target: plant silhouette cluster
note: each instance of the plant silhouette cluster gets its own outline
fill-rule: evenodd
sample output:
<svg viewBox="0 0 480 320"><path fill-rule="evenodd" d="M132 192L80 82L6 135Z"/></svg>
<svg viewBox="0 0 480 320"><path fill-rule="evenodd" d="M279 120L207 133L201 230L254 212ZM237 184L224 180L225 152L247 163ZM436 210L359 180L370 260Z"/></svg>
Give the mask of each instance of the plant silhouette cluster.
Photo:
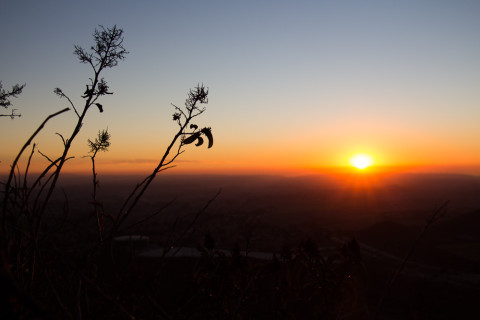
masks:
<svg viewBox="0 0 480 320"><path fill-rule="evenodd" d="M82 64L90 66L93 75L87 80L80 105L60 88L55 88L53 93L68 102L69 106L46 117L21 148L11 165L9 175L3 183L3 196L0 215L0 307L2 319L96 318L100 311L96 310L108 303L114 306L116 312L110 312L113 318L119 315L133 319L134 310L129 310L118 302L117 295L125 295L123 291L112 291L115 283L122 282L124 276L112 253L112 245L115 238L134 226L160 214L168 204L147 217L126 222L148 187L158 173L173 167L175 161L192 139L197 140L197 147L206 136L210 148L214 142L210 127L199 129L191 120L205 112L205 107L199 106L208 103L208 90L202 84L189 91L184 108L174 107L179 116L176 120L179 127L152 173L134 187L132 191L126 198L121 210L116 213L107 210L98 198L99 183L95 160L99 153L108 151L111 143L111 135L107 129L100 130L95 138L87 141L92 167L92 194L93 214L82 217L70 217L68 194L60 212L50 204L65 164L75 157L70 154L71 147L81 130L88 111L93 107L101 113L107 108L100 100L105 96L113 94L102 74L106 69L116 67L128 54L123 44L123 30L115 26L107 28L100 26L93 33L93 44L88 50L75 44L74 54ZM75 112L76 122L70 134L58 133L63 149L55 157L41 152L34 141L50 120L71 110ZM7 107L11 105L10 99L19 96L25 85L15 85L9 92L0 87L0 106ZM32 175L29 171L37 153L49 162L38 175ZM85 227L72 230L68 228L69 223L87 223L92 216L96 217L95 238ZM30 145L30 151L26 158L26 164L21 169L20 162Z"/></svg>
<svg viewBox="0 0 480 320"><path fill-rule="evenodd" d="M17 84L14 85L11 90L7 90L3 89L3 85L1 81L0 82L0 107L8 108L12 105L11 100L11 98L15 98L22 93L23 90L25 86L25 84L21 85ZM21 114L17 114L14 112L18 109L12 109L11 114L0 114L0 118L1 117L7 116L13 119L16 117L21 117Z"/></svg>
<svg viewBox="0 0 480 320"><path fill-rule="evenodd" d="M97 136L94 141L88 139L87 142L90 148L90 153L92 153L92 157L95 157L98 152L101 151L108 151L108 147L110 147L110 139L111 135L109 134L108 129L107 130L103 130L99 131Z"/></svg>

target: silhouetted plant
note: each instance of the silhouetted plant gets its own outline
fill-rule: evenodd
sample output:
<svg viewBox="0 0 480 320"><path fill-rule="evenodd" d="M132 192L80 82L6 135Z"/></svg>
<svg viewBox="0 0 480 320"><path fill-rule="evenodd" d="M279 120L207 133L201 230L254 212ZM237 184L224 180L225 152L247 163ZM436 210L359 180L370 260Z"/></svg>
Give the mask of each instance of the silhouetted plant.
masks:
<svg viewBox="0 0 480 320"><path fill-rule="evenodd" d="M86 85L86 89L82 98L85 100L83 110L79 112L72 101L60 88L56 88L54 91L59 97L67 99L74 110L78 118L77 123L69 139L62 139L64 144L64 150L59 162L55 170L53 179L47 194L44 204L40 213L40 218L43 213L55 187L62 168L64 164L73 141L80 131L87 112L94 104L98 107L99 111L103 113L103 106L97 102L100 97L113 93L108 91L109 88L105 80L99 76L105 69L117 66L119 61L124 59L128 53L123 46L123 30L116 27L106 28L100 25L100 29L95 29L93 36L95 44L88 51L79 46L75 45L75 49L74 53L81 62L90 65L94 74L93 78L90 78L90 83Z"/></svg>
<svg viewBox="0 0 480 320"><path fill-rule="evenodd" d="M110 134L107 129L99 131L97 136L93 142L89 138L87 142L90 148L90 157L92 165L93 193L93 204L95 213L97 220L97 224L99 236L100 241L103 241L103 234L104 228L103 221L104 215L103 210L103 206L97 199L97 188L99 184L97 179L97 175L95 165L95 158L98 152L100 151L104 152L108 151L108 147L110 146ZM102 207L102 212L99 214L98 207Z"/></svg>
<svg viewBox="0 0 480 320"><path fill-rule="evenodd" d="M130 318L133 309L118 301L118 285L125 283L125 267L117 267L112 257L101 250L111 249L111 241L117 234L133 227L161 213L171 202L153 213L128 225L124 224L157 174L174 166L173 162L185 151L184 147L191 144L200 146L208 139L208 148L213 147L213 137L210 127L200 128L191 121L206 110L202 105L208 103L208 89L200 84L188 92L184 107L175 107L174 121L178 124L178 129L153 172L135 187L116 216L109 215L114 223L107 234L103 219L105 212L103 206L97 199L98 178L95 160L99 151L107 151L110 145L110 132L102 129L94 140L88 139L89 155L92 164L93 202L97 223L97 240L75 243L75 249L69 248L68 243L74 243L73 235L64 229L69 212L69 204L67 196L62 211L61 224L53 227L45 223L47 217L54 216L49 204L65 163L74 157L69 155L72 144L80 132L87 113L93 105L102 113L105 107L98 102L102 96L113 94L101 74L105 69L115 67L128 53L123 46L123 30L116 27L108 28L101 26L93 32L94 44L88 51L76 45L74 52L80 62L91 66L93 73L82 96L84 106L79 108L61 88L55 88L54 93L61 98L67 100L70 106L48 116L22 147L12 164L4 189L0 226L0 255L2 262L1 277L5 272L7 282L18 287L18 291L43 301L51 308L56 302L55 315L63 317L83 319L83 302L88 305L93 296L111 302L119 313ZM64 148L58 157L51 157L41 152L33 141L49 120L71 109L78 118L71 134L67 136L58 133ZM22 317L39 316L42 312L34 302L26 303L13 293L14 308L18 310L16 314ZM49 163L30 185L27 178L35 150ZM199 217L217 197L218 192L196 215L176 241L185 236ZM18 86L5 93L3 99L5 106L10 105L8 98L20 94L24 86ZM18 163L25 151L33 143L25 169L22 173ZM79 236L89 240L88 234L78 229ZM93 292L86 289L92 288Z"/></svg>
<svg viewBox="0 0 480 320"><path fill-rule="evenodd" d="M3 89L3 86L1 80L0 83L0 107L2 107L7 108L11 106L11 102L10 99L18 97L22 92L25 86L25 84L21 85L17 84L15 84L10 91ZM11 114L0 114L0 118L1 117L7 116L13 119L16 117L21 117L21 114L17 114L14 112L18 109L12 109Z"/></svg>
<svg viewBox="0 0 480 320"><path fill-rule="evenodd" d="M136 185L122 206L118 214L114 231L118 231L120 227L130 214L147 189L158 173L174 167L172 164L184 151L183 147L196 141L196 147L203 145L204 137L208 138L208 148L213 147L213 138L211 128L205 127L199 130L196 124L191 123L194 118L204 113L207 108L198 106L208 103L208 90L203 84L199 84L188 92L184 107L182 108L172 104L176 111L173 115L173 119L178 125L178 130L169 144L159 162L151 174L146 177L143 181Z"/></svg>
<svg viewBox="0 0 480 320"><path fill-rule="evenodd" d="M89 52L76 45L74 53L82 63L90 64L94 74L87 85L87 89L82 97L85 101L82 110L77 110L73 102L60 88L56 88L54 91L59 97L67 99L77 116L77 122L70 137L65 139L62 135L58 133L62 140L64 148L62 154L56 160L52 160L47 156L41 153L51 164L42 174L41 177L46 176L52 168L53 170L46 183L39 187L33 209L30 205L28 199L24 199L23 210L27 212L30 237L30 241L36 242L33 246L34 252L38 249L36 244L43 216L55 188L62 169L65 162L69 159L68 154L72 144L82 127L84 118L92 105L96 104L99 109L102 109L97 101L102 95L113 94L108 89L106 82L100 75L103 70L116 66L119 60L123 60L128 52L123 48L123 31L115 26L111 28L105 28L101 25L99 30L96 29L93 35L95 43ZM13 164L7 181L5 185L5 191L3 205L3 222L10 214L9 208L7 204L10 199L10 189L12 180L14 176L19 157L49 119L69 109L63 109L63 110L48 117L26 143L17 156ZM24 188L26 188L26 179L28 167L30 163L31 157L30 157L24 177ZM24 87L17 87L13 94L18 94ZM44 191L45 195L41 201L37 201ZM38 255L34 253L33 257L34 261ZM5 105L10 102L6 99Z"/></svg>
<svg viewBox="0 0 480 320"><path fill-rule="evenodd" d="M45 266L47 256L46 251L41 248L46 245L49 234L46 229L42 234L42 223L49 204L64 164L70 159L69 153L71 146L81 129L88 110L94 105L102 112L104 107L98 102L102 96L112 94L105 79L100 76L104 70L116 66L128 53L123 46L123 30L116 27L107 28L100 26L93 34L94 44L88 51L76 45L74 53L81 62L90 65L93 72L93 76L86 85L86 90L81 97L84 101L83 108L77 108L73 101L59 88L54 88L54 93L67 100L77 116L77 121L72 133L66 139L62 134L57 133L63 144L63 150L58 158L51 158L38 150L39 154L43 156L50 163L38 177L30 187L27 183L28 170L36 147L34 143L22 178L18 165L20 157L49 120L69 110L66 108L47 117L22 147L12 164L8 178L4 185L4 192L2 206L0 232L0 245L2 264L14 277L22 287L33 288L39 277L43 276L61 308L65 310L65 314L70 314L62 301L63 297L58 294L56 286ZM7 108L11 103L9 99L20 94L24 86L15 85L11 91L1 90L1 105ZM92 163L97 152L105 150L107 146L109 134L105 131L91 146L94 153L92 157ZM96 185L96 176L94 168L94 185Z"/></svg>

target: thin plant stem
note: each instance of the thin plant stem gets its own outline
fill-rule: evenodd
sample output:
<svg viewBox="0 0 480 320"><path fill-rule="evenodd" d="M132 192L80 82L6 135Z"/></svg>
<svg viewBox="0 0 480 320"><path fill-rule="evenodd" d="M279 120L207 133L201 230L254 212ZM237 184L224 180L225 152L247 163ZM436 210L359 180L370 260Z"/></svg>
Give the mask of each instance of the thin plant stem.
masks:
<svg viewBox="0 0 480 320"><path fill-rule="evenodd" d="M51 119L65 112L70 110L70 108L66 108L59 111L48 116L41 124L23 146L12 163L10 172L6 183L5 184L5 188L3 206L3 215L1 223L1 228L2 232L5 232L5 221L7 214L7 206L10 189L11 182L14 175L14 171L16 167L21 156L26 148L30 145L33 140L37 135L44 127L47 122Z"/></svg>

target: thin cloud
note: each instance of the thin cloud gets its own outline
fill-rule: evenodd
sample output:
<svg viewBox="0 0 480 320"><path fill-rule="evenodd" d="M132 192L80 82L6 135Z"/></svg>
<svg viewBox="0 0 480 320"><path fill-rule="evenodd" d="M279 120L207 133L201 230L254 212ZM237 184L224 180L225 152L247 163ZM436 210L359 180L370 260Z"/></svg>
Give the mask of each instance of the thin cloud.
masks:
<svg viewBox="0 0 480 320"><path fill-rule="evenodd" d="M157 159L111 159L109 160L99 160L104 164L152 164L156 164L160 161ZM202 163L205 161L195 160L184 160L178 159L173 162L175 163Z"/></svg>

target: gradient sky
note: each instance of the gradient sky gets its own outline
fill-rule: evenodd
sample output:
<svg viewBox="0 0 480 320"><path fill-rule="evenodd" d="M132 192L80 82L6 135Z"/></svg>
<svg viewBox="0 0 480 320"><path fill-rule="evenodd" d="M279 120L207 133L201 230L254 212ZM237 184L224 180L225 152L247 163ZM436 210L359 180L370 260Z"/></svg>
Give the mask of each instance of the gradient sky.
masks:
<svg viewBox="0 0 480 320"><path fill-rule="evenodd" d="M182 105L189 89L202 82L211 89L206 113L196 122L201 126L212 126L215 142L213 149L189 147L177 164L178 172L301 172L348 165L348 157L357 152L369 152L380 166L448 166L455 168L480 166L480 1L126 1L8 1L2 1L0 12L2 39L0 54L0 79L7 88L16 83L27 83L24 93L12 102L22 117L14 120L0 118L1 147L0 152L0 172L5 173L19 148L46 116L68 105L52 93L59 86L80 107L86 82L91 73L88 67L79 63L73 53L74 43L87 48L92 44L91 35L97 25L117 26L125 30L125 46L130 52L126 60L103 74L115 95L103 97L104 113L91 109L71 154L77 157L66 166L66 171L89 170L86 139L94 138L98 130L108 128L112 135L112 145L109 152L98 156L98 170L102 172L151 170L178 127L170 118L174 111L170 103ZM61 151L62 144L55 132L69 136L77 119L72 111L50 122L37 140L39 150L53 158ZM480 169L468 169L473 173L480 174Z"/></svg>

